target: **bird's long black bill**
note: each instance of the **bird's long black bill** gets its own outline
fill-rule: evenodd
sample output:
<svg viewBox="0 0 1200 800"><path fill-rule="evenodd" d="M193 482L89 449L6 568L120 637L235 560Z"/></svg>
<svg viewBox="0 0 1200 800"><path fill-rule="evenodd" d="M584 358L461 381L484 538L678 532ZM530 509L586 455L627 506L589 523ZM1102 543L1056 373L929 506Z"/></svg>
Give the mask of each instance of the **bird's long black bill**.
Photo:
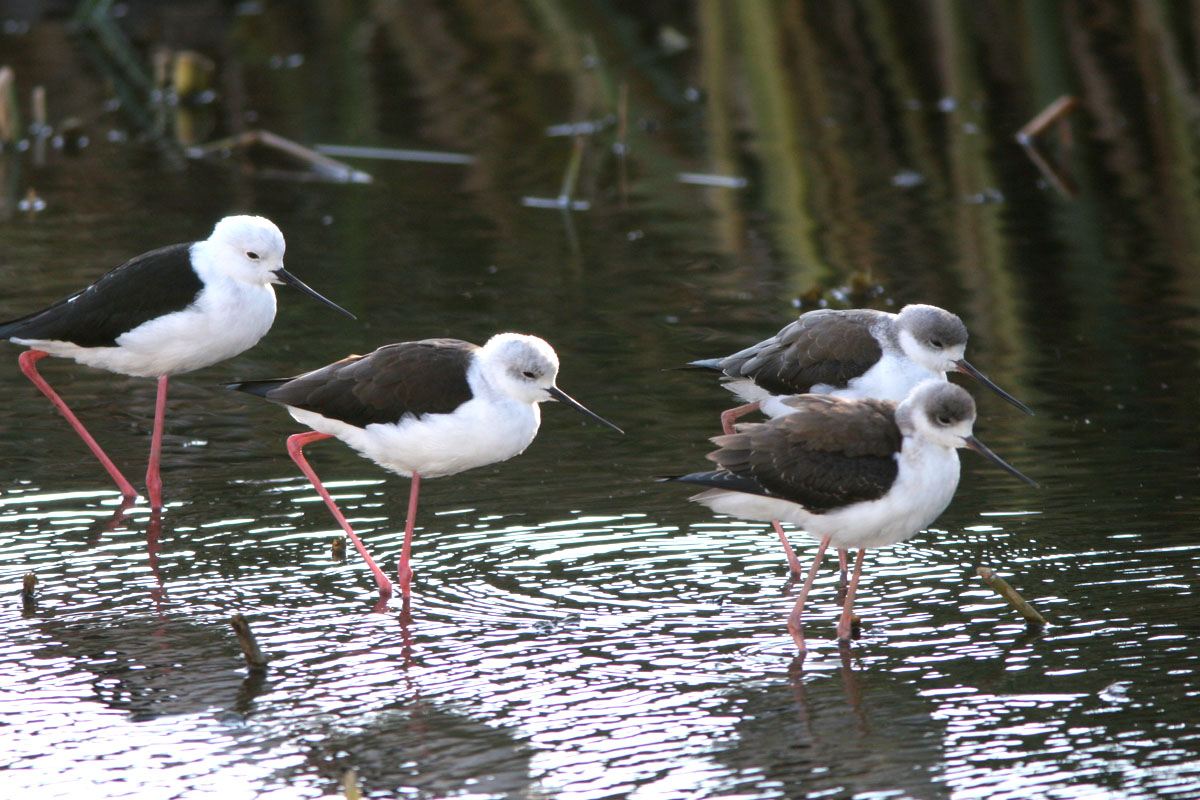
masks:
<svg viewBox="0 0 1200 800"><path fill-rule="evenodd" d="M958 371L968 375L981 383L986 387L1017 408L1030 415L1034 415L1034 411L999 387L981 372L964 359L954 362Z"/></svg>
<svg viewBox="0 0 1200 800"><path fill-rule="evenodd" d="M588 416L620 433L625 433L622 429L591 411L568 395L556 386L553 386L547 391L557 400Z"/></svg>
<svg viewBox="0 0 1200 800"><path fill-rule="evenodd" d="M344 314L352 319L356 319L355 315L320 294L311 288L284 268L280 268L273 273L278 277L280 281L295 288L317 300Z"/></svg>
<svg viewBox="0 0 1200 800"><path fill-rule="evenodd" d="M991 461L1013 476L1036 488L1040 488L1038 483L1028 477L1007 463L972 435L963 438L968 447Z"/></svg>

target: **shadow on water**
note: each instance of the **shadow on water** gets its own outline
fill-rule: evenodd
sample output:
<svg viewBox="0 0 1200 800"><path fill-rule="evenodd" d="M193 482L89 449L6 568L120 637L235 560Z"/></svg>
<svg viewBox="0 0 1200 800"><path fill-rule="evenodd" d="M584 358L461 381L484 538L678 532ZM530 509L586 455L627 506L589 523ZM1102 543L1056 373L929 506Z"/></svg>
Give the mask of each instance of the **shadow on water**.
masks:
<svg viewBox="0 0 1200 800"><path fill-rule="evenodd" d="M63 421L17 370L15 345L0 353L0 587L0 691L10 723L0 763L8 789L52 797L338 796L344 771L355 769L367 796L472 797L1200 797L1194 597L1200 489L1200 282L1197 278L1196 11L1170 6L963 4L874 5L505 3L477 8L430 3L125 4L117 26L143 70L192 50L214 61L212 102L148 105L150 128L112 103L112 59L85 48L56 3L0 3L0 66L11 66L23 116L32 86L45 86L51 130L40 155L5 143L0 160L0 319L61 298L137 252L206 236L218 217L248 210L273 218L288 237L288 269L360 317L354 324L281 286L277 324L255 349L172 381L164 449L165 512L152 516L143 500L127 508ZM979 437L1045 488L1034 493L967 454L956 499L928 532L868 556L857 604L863 634L843 652L833 640L837 577L832 557L818 576L805 618L811 654L794 669L784 559L769 529L714 516L652 477L701 467L730 396L707 377L673 368L755 343L813 305L895 307L929 301L960 313L972 333L968 358L1038 413L1032 419L979 392ZM621 438L550 403L529 451L508 462L423 484L414 549L414 614L374 613L375 584L357 556L335 557L336 524L283 449L297 425L281 410L218 389L224 381L290 375L390 341L446 335L481 342L500 329L537 333L558 349L563 389L629 432ZM145 472L155 386L47 358L44 372L128 476ZM451 163L348 159L374 180L353 186L284 176L257 151L197 161L185 148L257 128L300 142L430 150L471 156ZM330 441L307 454L385 571L393 572L403 536L407 484ZM1066 124L1039 135L1040 152L1074 185L1074 196L1056 189L1012 137L1037 111L1067 92L1078 101ZM975 575L993 567L1051 620L1037 635ZM247 676L227 619L244 613L272 661L265 676ZM39 581L34 601L19 602L27 573Z"/></svg>

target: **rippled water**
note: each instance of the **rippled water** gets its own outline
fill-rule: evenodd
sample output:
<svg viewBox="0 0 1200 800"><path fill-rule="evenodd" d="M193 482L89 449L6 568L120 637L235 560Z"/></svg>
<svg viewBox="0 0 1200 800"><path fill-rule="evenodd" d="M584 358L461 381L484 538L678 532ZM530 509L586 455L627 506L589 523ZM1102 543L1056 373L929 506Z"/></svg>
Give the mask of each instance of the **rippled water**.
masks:
<svg viewBox="0 0 1200 800"><path fill-rule="evenodd" d="M780 74L828 76L830 96L803 84L790 112L753 61L766 34L748 11L712 29L707 3L678 19L628 10L516 10L491 32L466 9L376 7L358 16L315 2L291 22L271 5L222 29L260 123L299 140L429 147L478 154L476 166L368 162L375 183L355 187L255 177L221 164L175 164L99 110L105 87L53 16L0 37L21 81L43 80L59 116L87 109L91 146L6 175L47 199L47 211L0 220L0 319L49 303L137 251L204 235L220 215L249 209L272 217L288 236L288 269L361 317L353 324L282 286L278 322L260 346L226 363L172 380L164 451L165 513L127 507L66 425L16 368L17 346L0 353L0 588L1 771L7 796L334 798L351 768L368 797L725 798L861 797L1050 798L1200 797L1200 699L1195 602L1199 539L1200 288L1190 215L1198 174L1161 133L1187 113L1139 108L1140 91L1109 93L1082 78L1069 168L1080 195L1057 196L1009 137L1038 106L1002 62L942 73L913 50L923 19L887 27L883 14L815 19L779 6L779 29L825 43L813 65L781 45ZM830 304L933 302L961 312L972 332L969 359L1038 412L1032 419L979 391L979 438L1044 487L1033 491L968 452L956 499L931 529L896 547L868 553L857 605L863 635L844 651L835 644L837 569L828 557L805 614L810 655L798 666L784 621L794 602L777 539L763 526L716 517L655 477L700 468L729 397L709 376L673 369L691 359L729 353L776 331L812 287ZM479 342L504 328L542 334L561 353L561 387L628 432L623 437L551 403L536 442L515 460L423 484L415 539L413 615L375 611L375 582L357 555L334 556L338 527L283 449L296 425L280 408L219 389L222 381L292 374L391 341L449 334ZM567 217L520 200L557 194L571 146L543 135L544 126L600 116L592 78L569 67L594 47L631 83L633 144L625 203L604 148L588 149L579 190L593 208ZM43 370L134 483L142 484L155 386L48 358ZM408 486L333 441L305 452L386 572L401 550ZM743 73L739 161L723 163L715 86L701 105L680 101L719 66L714 35L748 35L725 45ZM1091 81L1122 74L1121 53L1069 37L1097 29L1116 39L1138 26L1106 18L1061 33ZM1035 632L975 575L980 565L997 569L1051 620ZM248 673L228 619L243 613L271 661L264 676ZM938 45L1002 36L983 11L961 12ZM675 171L747 173L746 190L712 189L674 181ZM664 57L670 29L691 40L693 48ZM914 68L911 87L886 68L897 60ZM39 581L35 602L18 594L27 573ZM780 183L812 203L780 203ZM1111 128L1114 109L1145 125ZM1142 162L1163 177L1153 188L1140 180ZM803 560L815 550L803 533L792 532Z"/></svg>

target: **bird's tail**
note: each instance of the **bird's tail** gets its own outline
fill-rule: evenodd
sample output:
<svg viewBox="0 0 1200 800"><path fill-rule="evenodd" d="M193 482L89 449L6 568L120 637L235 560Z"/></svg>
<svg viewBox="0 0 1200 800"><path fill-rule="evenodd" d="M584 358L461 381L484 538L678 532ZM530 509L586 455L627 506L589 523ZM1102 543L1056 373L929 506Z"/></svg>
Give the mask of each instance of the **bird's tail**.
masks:
<svg viewBox="0 0 1200 800"><path fill-rule="evenodd" d="M260 380L239 382L223 384L223 388L231 390L240 391L265 398L274 389L287 382L290 379L272 379L270 380Z"/></svg>

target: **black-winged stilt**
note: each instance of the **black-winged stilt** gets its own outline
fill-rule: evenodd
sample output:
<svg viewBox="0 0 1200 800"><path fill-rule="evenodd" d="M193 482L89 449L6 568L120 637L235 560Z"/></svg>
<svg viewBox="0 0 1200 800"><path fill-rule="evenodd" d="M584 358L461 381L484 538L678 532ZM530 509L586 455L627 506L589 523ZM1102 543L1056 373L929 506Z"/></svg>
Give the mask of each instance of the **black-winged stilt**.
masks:
<svg viewBox="0 0 1200 800"><path fill-rule="evenodd" d="M139 255L103 275L94 284L44 309L0 325L0 337L31 348L18 358L22 371L62 413L116 483L126 500L136 497L136 491L70 409L37 371L36 362L48 355L72 358L80 363L131 376L158 378L158 382L151 450L146 480L152 508L162 508L159 466L168 377L212 365L252 347L267 333L275 318L276 298L271 284L286 283L350 316L354 316L314 291L284 268L285 239L271 221L258 216L232 216L219 220L208 239L193 243L172 245Z"/></svg>
<svg viewBox="0 0 1200 800"><path fill-rule="evenodd" d="M958 385L932 379L921 383L900 403L875 399L856 400L811 394L789 399L794 411L763 423L742 423L736 432L712 438L719 449L707 456L721 468L674 479L708 488L691 499L726 515L758 521L783 520L797 525L821 542L787 625L801 654L806 650L800 621L804 604L826 547L859 550L837 631L839 640L848 641L851 631L851 611L866 548L886 546L904 541L934 521L948 505L957 487L960 467L956 448L970 447L1021 480L1037 485L986 448L971 432L976 413L973 398Z"/></svg>
<svg viewBox="0 0 1200 800"><path fill-rule="evenodd" d="M964 358L968 332L960 317L934 305L916 304L904 306L898 314L868 309L834 310L823 309L805 313L771 337L727 357L692 361L689 366L720 371L726 387L747 402L721 415L723 432L732 434L734 419L757 409L772 418L793 412L788 398L807 393L826 394L852 399L873 398L901 402L918 383L929 379L946 380L946 373L953 370L970 376L1025 413L1033 413L1026 405L1007 394ZM802 568L777 520L773 525L784 547L793 574L799 576ZM838 552L845 571L845 552Z"/></svg>
<svg viewBox="0 0 1200 800"><path fill-rule="evenodd" d="M314 430L288 437L287 451L310 481L369 566L377 582L382 603L391 596L391 586L303 455L303 445L333 436L385 469L411 477L410 497L398 575L406 610L409 604L411 579L410 552L421 479L445 476L508 459L525 451L540 427L539 403L556 399L620 432L619 428L582 406L555 385L560 362L551 345L536 336L505 332L491 337L482 347L456 339L431 339L386 345L365 356L352 356L291 379L250 381L227 385L285 406L296 420Z"/></svg>

